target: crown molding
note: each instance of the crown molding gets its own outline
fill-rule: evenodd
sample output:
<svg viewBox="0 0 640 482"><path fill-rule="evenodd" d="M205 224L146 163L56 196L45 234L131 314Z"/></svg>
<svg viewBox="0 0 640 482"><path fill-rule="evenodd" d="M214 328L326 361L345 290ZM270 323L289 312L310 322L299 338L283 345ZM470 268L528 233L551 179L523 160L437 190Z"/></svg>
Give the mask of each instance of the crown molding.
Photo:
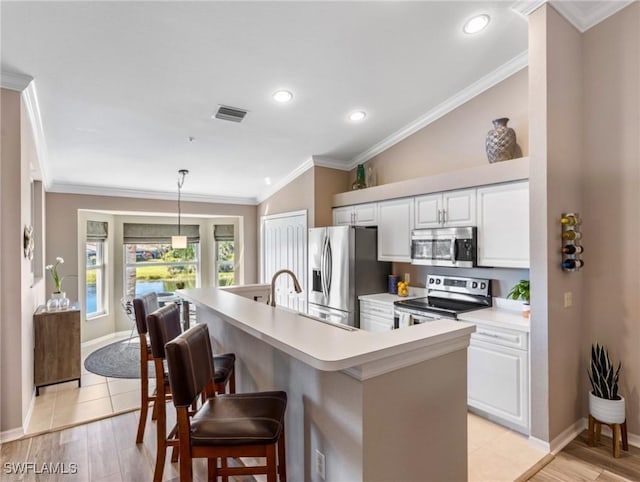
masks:
<svg viewBox="0 0 640 482"><path fill-rule="evenodd" d="M518 0L511 6L511 10L517 13L526 18L533 12L546 2L548 0Z"/></svg>
<svg viewBox="0 0 640 482"><path fill-rule="evenodd" d="M348 169L353 169L359 164L363 163L447 114L468 101L526 67L528 63L528 50L520 54L464 89L429 111L422 116L355 157L348 164Z"/></svg>
<svg viewBox="0 0 640 482"><path fill-rule="evenodd" d="M175 192L156 191L148 191L142 190L82 184L66 183L53 182L47 192L70 194L92 195L99 196L122 197L145 199L152 199L172 201L176 201L176 196ZM198 194L188 194L182 193L180 200L190 202L215 203L228 204L256 205L258 203L256 197L243 197L221 196Z"/></svg>
<svg viewBox="0 0 640 482"><path fill-rule="evenodd" d="M1 88L17 91L22 91L33 81L33 77L26 75L12 72L2 71L0 73L0 84Z"/></svg>
<svg viewBox="0 0 640 482"><path fill-rule="evenodd" d="M572 2L556 1L549 2L559 13L582 33L583 33L604 20L634 2L634 0L610 1ZM589 5L589 8L585 10L576 5Z"/></svg>
<svg viewBox="0 0 640 482"><path fill-rule="evenodd" d="M314 156L312 156L305 161L283 178L282 178L267 189L257 196L257 204L261 203L277 192L308 170L314 166Z"/></svg>
<svg viewBox="0 0 640 482"><path fill-rule="evenodd" d="M38 169L43 185L46 191L50 186L50 177L48 169L48 154L40 110L35 81L31 81L28 85L22 92L22 97L32 129L38 164Z"/></svg>
<svg viewBox="0 0 640 482"><path fill-rule="evenodd" d="M347 171L351 170L351 168L348 164L343 161L335 159L322 156L312 156L313 165L315 166L324 167Z"/></svg>

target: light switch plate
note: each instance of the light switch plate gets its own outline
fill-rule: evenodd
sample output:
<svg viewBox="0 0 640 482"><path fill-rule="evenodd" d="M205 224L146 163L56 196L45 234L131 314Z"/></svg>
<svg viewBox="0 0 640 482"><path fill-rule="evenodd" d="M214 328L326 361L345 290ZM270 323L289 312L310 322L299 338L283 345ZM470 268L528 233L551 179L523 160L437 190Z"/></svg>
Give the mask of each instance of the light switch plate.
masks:
<svg viewBox="0 0 640 482"><path fill-rule="evenodd" d="M568 308L572 306L573 302L572 296L572 292L565 292L564 295L564 308Z"/></svg>

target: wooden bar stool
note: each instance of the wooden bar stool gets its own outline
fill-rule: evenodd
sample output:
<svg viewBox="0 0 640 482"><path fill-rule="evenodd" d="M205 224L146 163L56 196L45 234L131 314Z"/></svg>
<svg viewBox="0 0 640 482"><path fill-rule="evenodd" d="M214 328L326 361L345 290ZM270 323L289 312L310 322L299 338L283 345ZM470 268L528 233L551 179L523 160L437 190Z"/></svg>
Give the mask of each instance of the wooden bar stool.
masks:
<svg viewBox="0 0 640 482"><path fill-rule="evenodd" d="M614 458L620 458L620 440L622 440L622 446L623 450L628 451L628 440L626 420L620 424L616 423L611 424L599 421L589 414L588 427L588 444L592 446L600 440L602 425L607 425L612 431L612 449Z"/></svg>
<svg viewBox="0 0 640 482"><path fill-rule="evenodd" d="M148 338L147 317L148 315L159 308L157 294L153 292L134 299L133 304L140 347L140 370L141 392L140 416L136 438L136 443L141 443L143 439L148 412L149 403L155 400L155 396L149 394L149 386L148 367L149 363L154 363ZM153 418L155 419L155 404Z"/></svg>
<svg viewBox="0 0 640 482"><path fill-rule="evenodd" d="M180 312L178 306L172 302L148 315L147 322L152 354L156 373L157 385L156 395L157 417L157 446L156 463L154 471L154 481L161 482L166 458L166 451L169 446L174 446L171 462L176 462L178 458L178 452L175 448L180 443L177 439L177 430L175 426L167 436L166 417L166 403L172 396L164 362L166 358L165 345L181 334ZM225 393L227 382L234 381L232 389L235 390L235 380L232 376L234 372L235 355L231 353L212 357L212 363L219 363L219 367L215 372L214 379L215 389L220 393Z"/></svg>
<svg viewBox="0 0 640 482"><path fill-rule="evenodd" d="M208 458L208 480L215 481L219 475L225 480L229 476L267 474L267 482L286 481L286 464L284 419L287 402L286 392L275 391L241 394L215 395L214 378L215 370L208 327L200 323L165 345L173 402L177 410L180 459L180 482L192 481L192 458ZM226 460L231 457L266 457L266 466L227 467ZM189 409L204 389L208 397L199 410L193 411Z"/></svg>

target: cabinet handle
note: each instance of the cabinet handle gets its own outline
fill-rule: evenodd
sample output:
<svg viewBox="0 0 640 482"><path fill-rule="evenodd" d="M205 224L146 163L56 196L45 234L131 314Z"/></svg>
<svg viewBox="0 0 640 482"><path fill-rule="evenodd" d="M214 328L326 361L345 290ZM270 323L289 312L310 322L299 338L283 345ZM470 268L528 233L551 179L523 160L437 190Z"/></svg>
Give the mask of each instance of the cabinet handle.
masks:
<svg viewBox="0 0 640 482"><path fill-rule="evenodd" d="M442 211L443 215L443 221L442 221L444 225L447 221L447 212L444 208Z"/></svg>
<svg viewBox="0 0 640 482"><path fill-rule="evenodd" d="M441 224L442 222L442 211L440 208L438 211L438 224Z"/></svg>
<svg viewBox="0 0 640 482"><path fill-rule="evenodd" d="M478 331L476 334L481 336L492 337L490 338L500 339L517 343L519 341L519 337L517 336L511 336L502 334L498 334L489 332L482 331Z"/></svg>

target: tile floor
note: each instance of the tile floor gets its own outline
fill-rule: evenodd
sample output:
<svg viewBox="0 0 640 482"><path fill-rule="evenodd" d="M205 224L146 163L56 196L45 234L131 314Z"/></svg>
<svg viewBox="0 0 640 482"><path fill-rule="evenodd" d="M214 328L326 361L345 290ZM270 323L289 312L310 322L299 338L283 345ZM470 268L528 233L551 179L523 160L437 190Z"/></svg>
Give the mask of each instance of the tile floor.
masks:
<svg viewBox="0 0 640 482"><path fill-rule="evenodd" d="M491 482L514 481L546 456L546 452L530 445L526 436L520 434L468 412L468 452L469 482Z"/></svg>
<svg viewBox="0 0 640 482"><path fill-rule="evenodd" d="M104 345L127 338L128 334L118 336L102 342L88 345L82 348L82 387L78 389L76 381L42 388L34 403L34 409L27 432L29 435L70 426L138 409L140 397L140 384L138 379L124 379L103 377L84 370L84 359L88 354ZM469 482L491 482L514 481L544 457L546 453L529 445L526 437L469 412L468 417L468 448ZM155 380L151 379L151 391ZM131 342L137 342L137 336Z"/></svg>
<svg viewBox="0 0 640 482"><path fill-rule="evenodd" d="M120 334L110 339L97 343L88 344L82 348L82 363L81 388L77 387L77 382L68 382L41 388L40 395L35 398L33 411L27 431L28 435L99 419L115 414L127 412L139 408L140 400L140 379L128 379L104 377L88 372L84 367L84 360L88 354L103 346L129 337L129 335ZM156 380L150 379L150 390L154 388ZM137 336L131 339L131 343L138 343Z"/></svg>

